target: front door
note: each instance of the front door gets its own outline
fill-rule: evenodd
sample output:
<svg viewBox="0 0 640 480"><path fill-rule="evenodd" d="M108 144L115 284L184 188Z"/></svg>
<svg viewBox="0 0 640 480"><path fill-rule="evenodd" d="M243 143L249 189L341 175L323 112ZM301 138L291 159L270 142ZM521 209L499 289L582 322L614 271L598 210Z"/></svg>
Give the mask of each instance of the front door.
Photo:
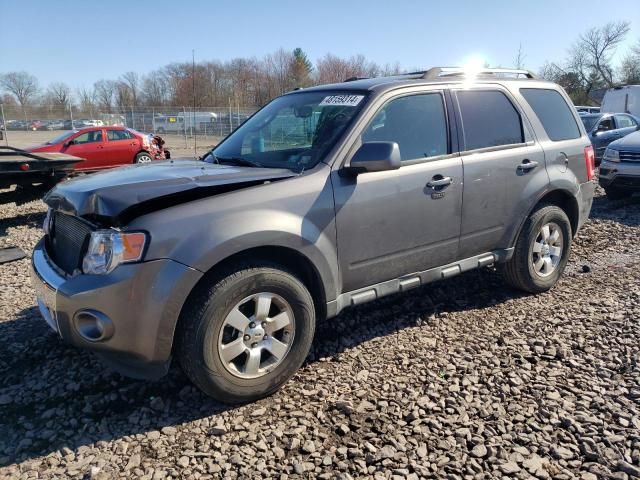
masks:
<svg viewBox="0 0 640 480"><path fill-rule="evenodd" d="M396 142L399 146L402 162L401 168L393 171L365 173L355 177L342 175L339 170L333 170L332 181L334 187L339 257L344 292L349 291L452 262L457 255L462 195L462 166L460 158L452 152L443 91L431 91L395 97L384 104L364 129L357 143L372 141Z"/></svg>
<svg viewBox="0 0 640 480"><path fill-rule="evenodd" d="M81 132L67 142L69 142L68 147L62 149L64 153L86 159L85 162L78 164L77 170L95 170L102 167L106 159L104 136L102 128Z"/></svg>

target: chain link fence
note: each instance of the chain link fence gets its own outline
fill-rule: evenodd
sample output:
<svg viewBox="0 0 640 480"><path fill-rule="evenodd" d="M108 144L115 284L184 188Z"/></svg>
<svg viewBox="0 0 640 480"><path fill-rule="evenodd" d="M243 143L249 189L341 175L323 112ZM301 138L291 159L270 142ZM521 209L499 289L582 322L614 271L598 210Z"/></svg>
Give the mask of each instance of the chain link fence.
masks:
<svg viewBox="0 0 640 480"><path fill-rule="evenodd" d="M128 127L146 133L156 133L163 136L175 137L174 142L184 139L185 148L200 142L205 143L218 140L227 135L253 114L258 109L239 107L201 107L197 108L182 106L137 107L133 106L107 109L93 108L82 109L76 106L44 105L32 105L25 107L3 105L3 118L0 118L0 129L9 138L12 131L47 131L70 130L88 127L114 125Z"/></svg>

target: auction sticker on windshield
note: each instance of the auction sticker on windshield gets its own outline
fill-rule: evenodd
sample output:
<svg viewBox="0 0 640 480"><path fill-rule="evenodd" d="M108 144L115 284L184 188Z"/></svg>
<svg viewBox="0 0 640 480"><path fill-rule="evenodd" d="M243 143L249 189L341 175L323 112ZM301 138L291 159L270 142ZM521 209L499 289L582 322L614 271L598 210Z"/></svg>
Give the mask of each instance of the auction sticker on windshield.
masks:
<svg viewBox="0 0 640 480"><path fill-rule="evenodd" d="M364 97L363 95L334 95L325 97L320 103L319 106L357 106Z"/></svg>

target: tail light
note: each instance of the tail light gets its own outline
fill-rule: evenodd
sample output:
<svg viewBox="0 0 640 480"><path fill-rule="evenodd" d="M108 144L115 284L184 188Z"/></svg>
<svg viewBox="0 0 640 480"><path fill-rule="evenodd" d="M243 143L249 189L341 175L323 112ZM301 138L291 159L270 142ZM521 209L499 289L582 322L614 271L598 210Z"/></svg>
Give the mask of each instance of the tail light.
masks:
<svg viewBox="0 0 640 480"><path fill-rule="evenodd" d="M586 167L587 177L587 181L591 181L595 176L595 156L593 147L594 146L590 145L584 148L584 155Z"/></svg>

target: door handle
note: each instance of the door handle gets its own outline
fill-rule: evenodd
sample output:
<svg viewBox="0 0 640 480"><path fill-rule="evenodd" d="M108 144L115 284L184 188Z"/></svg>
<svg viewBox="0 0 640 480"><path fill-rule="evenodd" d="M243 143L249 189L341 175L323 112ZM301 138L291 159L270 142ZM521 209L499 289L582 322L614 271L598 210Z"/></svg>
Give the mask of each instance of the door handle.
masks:
<svg viewBox="0 0 640 480"><path fill-rule="evenodd" d="M444 187L450 185L452 182L454 180L450 177L443 177L439 175L435 175L432 180L427 183L427 187L432 188Z"/></svg>
<svg viewBox="0 0 640 480"><path fill-rule="evenodd" d="M538 166L538 162L526 159L524 160L523 160L521 164L518 165L518 169L524 171L522 172L527 172L534 169Z"/></svg>

